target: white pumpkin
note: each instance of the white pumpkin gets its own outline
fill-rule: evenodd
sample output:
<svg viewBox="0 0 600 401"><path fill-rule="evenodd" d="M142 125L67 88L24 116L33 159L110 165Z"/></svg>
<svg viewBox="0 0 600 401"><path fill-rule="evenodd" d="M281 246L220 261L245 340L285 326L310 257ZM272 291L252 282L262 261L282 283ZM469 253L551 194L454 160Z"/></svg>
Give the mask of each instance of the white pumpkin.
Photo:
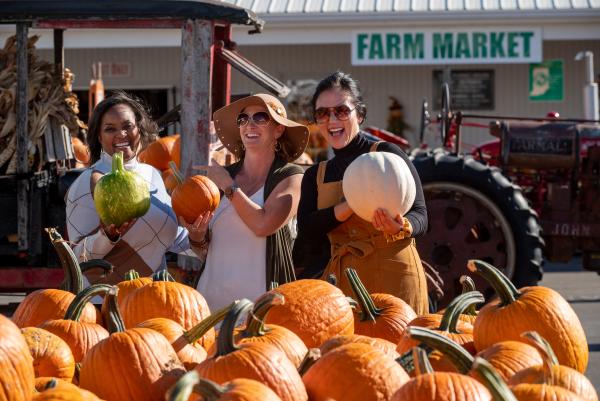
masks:
<svg viewBox="0 0 600 401"><path fill-rule="evenodd" d="M369 152L358 157L349 165L344 174L342 184L344 196L353 212L363 219L371 222L375 209L382 208L387 210L392 217L403 216L409 211L414 202L416 194L416 187L414 179L406 162L398 155L387 152Z"/></svg>

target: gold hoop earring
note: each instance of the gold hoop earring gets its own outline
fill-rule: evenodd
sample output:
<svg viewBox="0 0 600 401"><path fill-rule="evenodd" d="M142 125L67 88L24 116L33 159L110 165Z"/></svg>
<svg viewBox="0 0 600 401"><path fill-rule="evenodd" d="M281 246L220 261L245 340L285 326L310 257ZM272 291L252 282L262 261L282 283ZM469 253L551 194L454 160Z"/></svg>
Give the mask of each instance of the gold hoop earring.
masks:
<svg viewBox="0 0 600 401"><path fill-rule="evenodd" d="M281 147L282 149L280 142L277 140L276 139L274 146L274 151L277 152L281 151Z"/></svg>

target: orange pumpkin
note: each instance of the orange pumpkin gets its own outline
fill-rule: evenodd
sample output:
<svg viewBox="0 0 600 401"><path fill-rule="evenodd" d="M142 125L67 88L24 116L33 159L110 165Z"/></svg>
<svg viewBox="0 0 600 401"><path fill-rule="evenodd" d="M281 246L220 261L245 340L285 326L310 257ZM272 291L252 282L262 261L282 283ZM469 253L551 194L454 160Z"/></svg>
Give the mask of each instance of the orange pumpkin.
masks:
<svg viewBox="0 0 600 401"><path fill-rule="evenodd" d="M337 335L349 335L354 333L354 320L352 308L347 299L340 289L322 280L304 279L283 284L272 290L284 296L285 304L272 307L266 318L266 324L274 324L288 328L300 337L308 348L317 348L328 339Z"/></svg>
<svg viewBox="0 0 600 401"><path fill-rule="evenodd" d="M26 401L30 400L33 394L35 377L33 365L33 359L31 355L26 341L17 326L7 318L0 314L0 400L7 401Z"/></svg>
<svg viewBox="0 0 600 401"><path fill-rule="evenodd" d="M176 166L172 162L171 169L179 184L171 192L172 207L178 217L182 217L187 223L191 224L203 213L207 211L213 211L218 207L220 200L220 195L219 190L215 183L207 177L202 175L198 175L192 176L184 180Z"/></svg>
<svg viewBox="0 0 600 401"><path fill-rule="evenodd" d="M193 392L201 395L204 401L274 401L281 401L281 399L269 388L258 381L242 378L232 380L222 385L219 385L211 381L200 377L196 371L192 371L185 374L167 394L167 401L187 400L189 393Z"/></svg>
<svg viewBox="0 0 600 401"><path fill-rule="evenodd" d="M523 369L533 366L539 365L543 362L541 357L535 348L523 342L513 341L501 341L477 353L477 356L481 357L488 361L506 382L517 372Z"/></svg>
<svg viewBox="0 0 600 401"><path fill-rule="evenodd" d="M416 377L412 379L402 386L393 396L390 401L445 401L449 400L458 401L487 401L491 400L491 394L486 387L473 378L468 376L452 372L434 372L428 361L425 351L418 347L414 347L412 353L415 364Z"/></svg>
<svg viewBox="0 0 600 401"><path fill-rule="evenodd" d="M86 390L81 389L74 385L66 385L69 383L59 384L55 381L50 381L44 390L37 394L32 399L32 401L60 401L64 400L77 401L103 401L92 393Z"/></svg>
<svg viewBox="0 0 600 401"><path fill-rule="evenodd" d="M32 327L20 329L27 343L33 359L34 372L36 377L54 377L68 381L72 381L75 371L75 362L72 351L69 346L63 339L44 329Z"/></svg>
<svg viewBox="0 0 600 401"><path fill-rule="evenodd" d="M119 295L117 301L119 308L122 309L123 307L124 299L131 293L137 289L153 281L151 277L140 277L139 273L133 269L124 274L126 279L116 284L119 289ZM102 315L106 317L107 309L107 303L106 298L102 305Z"/></svg>
<svg viewBox="0 0 600 401"><path fill-rule="evenodd" d="M110 336L91 349L81 363L80 380L81 388L87 389L106 401L139 400L160 401L164 400L166 391L185 373L185 368L178 358L170 343L163 335L153 330L145 328L134 328L125 330L116 301L117 287L112 287L108 294L109 302L108 312L110 316L108 320Z"/></svg>
<svg viewBox="0 0 600 401"><path fill-rule="evenodd" d="M339 400L350 401L380 401L389 400L393 394L409 380L409 376L397 362L379 350L367 344L351 343L332 350L315 362L302 377L308 393L311 400L323 400L329 397Z"/></svg>
<svg viewBox="0 0 600 401"><path fill-rule="evenodd" d="M365 336L365 335L354 334L352 335L346 335L334 336L323 343L320 347L321 354L324 355L334 349L349 343L365 343L381 351L385 354L395 359L401 356L396 350L396 344L384 339Z"/></svg>
<svg viewBox="0 0 600 401"><path fill-rule="evenodd" d="M233 303L209 316L191 329L186 332L181 325L167 318L153 318L145 321L137 325L137 327L150 328L164 335L171 344L187 371L192 369L207 358L207 351L202 347L198 341L205 335L208 330L212 330L215 325L222 320L231 309L235 303Z"/></svg>
<svg viewBox="0 0 600 401"><path fill-rule="evenodd" d="M459 319L472 325L477 317L477 311L475 305L471 305L460 315ZM459 278L462 288L462 293L466 293L472 291L476 291L476 287L473 279L468 276L464 275ZM446 311L443 309L436 312L436 314L442 315Z"/></svg>
<svg viewBox="0 0 600 401"><path fill-rule="evenodd" d="M508 387L507 385L489 362L482 358L476 357L474 360L472 367L473 374L483 383L490 392L494 401L534 401L531 399L518 399Z"/></svg>
<svg viewBox="0 0 600 401"><path fill-rule="evenodd" d="M540 286L530 287L525 287L519 290L497 269L488 263L478 260L469 260L468 265L469 270L483 276L492 286L499 297L486 305L480 310L474 325L475 348L482 350L498 342L506 340L520 341L522 333L528 331L536 331L549 342L557 357L560 364L569 366L584 374L588 363L589 352L585 333L577 316L568 302L557 292L549 288Z"/></svg>
<svg viewBox="0 0 600 401"><path fill-rule="evenodd" d="M360 307L360 311L355 311L354 322L354 333L358 334L385 339L394 343L398 342L409 322L418 317L411 306L401 299L389 294L370 294L361 281L355 269L348 268L344 271Z"/></svg>
<svg viewBox="0 0 600 401"><path fill-rule="evenodd" d="M269 292L259 298L254 306L252 313L249 313L245 328L235 330L235 336L234 341L239 344L250 343L265 343L272 344L283 352L298 369L309 349L297 335L287 328L273 324L265 325L264 322L266 317L271 309L276 306L285 303L283 296L279 293Z"/></svg>
<svg viewBox="0 0 600 401"><path fill-rule="evenodd" d="M244 378L256 380L266 385L272 390L284 401L307 401L308 398L300 376L295 367L285 354L272 344L264 343L246 343L239 345L234 344L234 330L235 324L242 315L252 308L252 302L242 298L233 308L224 321L217 340L217 351L216 355L199 364L195 369L202 377L214 381L219 384L225 383L237 378Z"/></svg>
<svg viewBox="0 0 600 401"><path fill-rule="evenodd" d="M448 306L438 327L434 330L447 337L462 346L470 352L474 353L473 336L468 330L462 332L456 328L459 321L459 317L465 309L476 303L483 303L484 299L483 295L477 291L472 291L465 294L462 294L455 298ZM454 365L442 354L437 353L430 356L431 363L436 371L454 371ZM397 352L401 354L408 352L414 347L418 345L418 342L411 338L409 331L405 331L397 346Z"/></svg>
<svg viewBox="0 0 600 401"><path fill-rule="evenodd" d="M78 294L70 305L63 319L49 320L43 323L40 327L56 335L65 341L71 349L76 363L80 363L83 359L89 350L109 335L108 331L102 326L96 323L82 322L80 318L85 305L87 305L89 300L98 295L104 294L110 290L113 286L102 284L97 284L87 288Z"/></svg>
<svg viewBox="0 0 600 401"><path fill-rule="evenodd" d="M522 335L525 339L538 350L544 362L543 364L529 367L521 370L513 375L507 383L512 386L523 384L544 384L562 387L576 394L586 401L598 401L598 395L593 385L588 378L574 369L558 364L557 358L548 342L535 332L527 332Z"/></svg>
<svg viewBox="0 0 600 401"><path fill-rule="evenodd" d="M67 381L53 377L37 377L35 380L35 390L38 392L42 392L48 389L53 388L61 388L65 387L74 388L78 388L77 385Z"/></svg>
<svg viewBox="0 0 600 401"><path fill-rule="evenodd" d="M169 167L168 163L172 160L172 154L175 144L179 137L177 134L173 136L168 136L159 138L150 144L142 151L138 154L138 160L144 163L149 164L161 171L165 170Z"/></svg>
<svg viewBox="0 0 600 401"><path fill-rule="evenodd" d="M133 327L149 319L161 317L175 321L186 330L190 330L211 314L208 305L202 295L192 287L173 281L169 281L160 275L154 274L154 281L135 290L128 295L123 302L121 311L126 327ZM199 341L206 350L214 343L215 335L214 329L210 329Z"/></svg>
<svg viewBox="0 0 600 401"><path fill-rule="evenodd" d="M34 327L38 326L47 320L63 318L69 306L75 297L83 288L83 281L81 271L77 259L68 243L62 239L60 235L54 228L46 229L55 248L58 253L65 276L65 280L63 283L64 289L45 289L37 290L27 295L23 301L19 304L12 317L12 321L20 328L27 327ZM86 322L101 322L101 316L92 304L87 304L82 312L81 321Z"/></svg>

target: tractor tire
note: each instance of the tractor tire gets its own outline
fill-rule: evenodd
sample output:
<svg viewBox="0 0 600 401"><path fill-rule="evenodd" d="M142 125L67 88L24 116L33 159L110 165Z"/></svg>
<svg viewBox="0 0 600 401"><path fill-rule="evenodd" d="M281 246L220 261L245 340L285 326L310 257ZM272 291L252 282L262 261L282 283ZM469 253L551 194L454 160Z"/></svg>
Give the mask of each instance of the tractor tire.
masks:
<svg viewBox="0 0 600 401"><path fill-rule="evenodd" d="M444 297L437 302L441 308L461 292L460 276L467 274L466 264L469 259L479 259L489 262L500 269L519 287L534 285L542 278L542 249L544 245L537 215L530 207L520 188L510 182L500 169L482 164L468 155L462 156L453 155L442 149L430 151L416 151L411 157L421 179L427 204L429 225L427 233L416 241L421 258L438 270L444 281ZM488 284L478 277L473 277L478 288L488 298L494 293Z"/></svg>

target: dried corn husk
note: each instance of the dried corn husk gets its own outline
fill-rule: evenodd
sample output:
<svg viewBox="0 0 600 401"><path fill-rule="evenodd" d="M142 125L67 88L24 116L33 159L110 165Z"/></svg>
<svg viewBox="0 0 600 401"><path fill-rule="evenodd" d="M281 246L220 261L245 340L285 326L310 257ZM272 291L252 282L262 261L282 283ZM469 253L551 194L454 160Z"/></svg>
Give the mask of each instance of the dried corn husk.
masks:
<svg viewBox="0 0 600 401"><path fill-rule="evenodd" d="M81 128L86 128L85 124L77 117L79 110L79 102L76 96L71 90L72 86L73 74L68 71L63 81L57 80L54 75L54 64L37 58L35 52L35 45L39 37L33 34L28 40L28 78L27 83L28 113L28 157L30 161L30 168L37 169L33 164L34 159L39 165L44 159L43 136L51 119L56 119L58 124L67 126L72 135L77 135ZM16 82L17 78L16 69L16 37L12 36L7 39L3 48L0 52L0 174L10 174L15 173L16 163Z"/></svg>

